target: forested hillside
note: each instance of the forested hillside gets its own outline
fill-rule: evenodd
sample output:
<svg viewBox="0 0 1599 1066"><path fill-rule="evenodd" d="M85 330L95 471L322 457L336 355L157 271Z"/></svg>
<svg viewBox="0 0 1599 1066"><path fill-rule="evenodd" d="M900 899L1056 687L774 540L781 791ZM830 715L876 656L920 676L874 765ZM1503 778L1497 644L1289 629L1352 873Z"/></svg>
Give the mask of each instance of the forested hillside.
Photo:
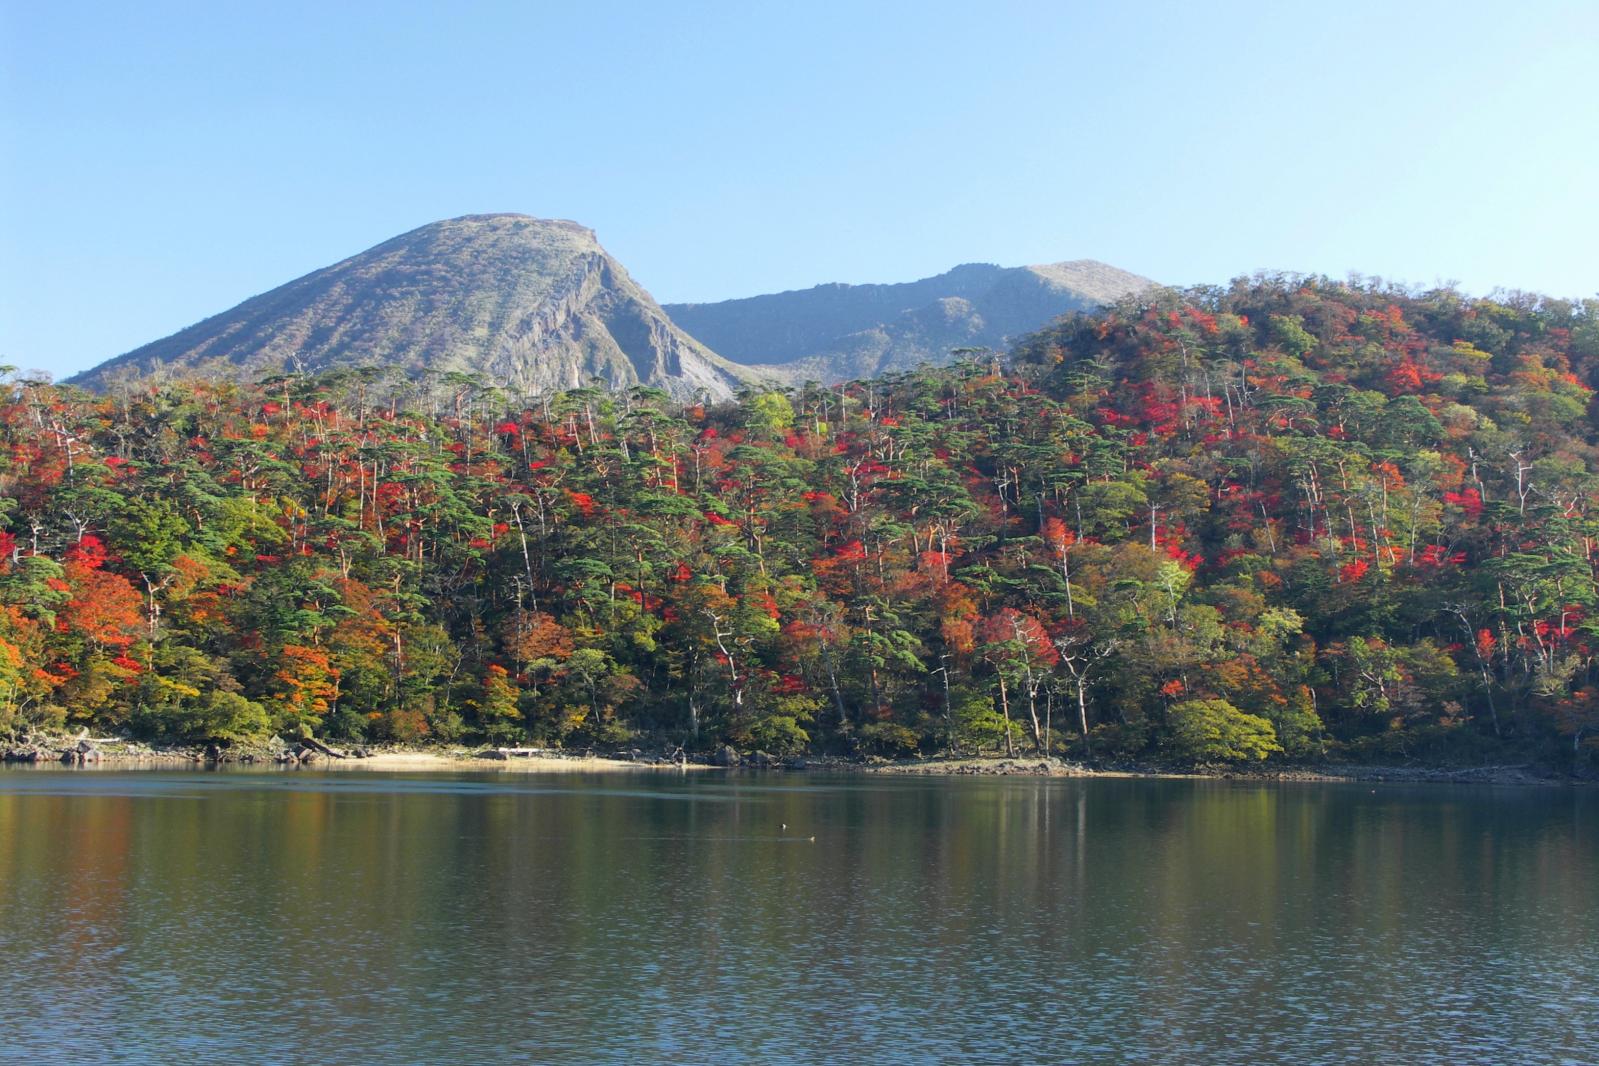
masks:
<svg viewBox="0 0 1599 1066"><path fill-rule="evenodd" d="M1273 278L1147 297L1067 321L1023 344L1007 369L986 358L857 384L681 409L657 391L577 391L526 404L462 374L413 383L365 370L241 386L194 381L106 395L18 380L5 389L0 487L0 729L83 724L170 739L233 739L306 730L331 738L468 739L885 753L1049 748L1083 757L1184 762L1327 757L1595 766L1598 728L1594 380L1599 370L1599 305Z"/></svg>

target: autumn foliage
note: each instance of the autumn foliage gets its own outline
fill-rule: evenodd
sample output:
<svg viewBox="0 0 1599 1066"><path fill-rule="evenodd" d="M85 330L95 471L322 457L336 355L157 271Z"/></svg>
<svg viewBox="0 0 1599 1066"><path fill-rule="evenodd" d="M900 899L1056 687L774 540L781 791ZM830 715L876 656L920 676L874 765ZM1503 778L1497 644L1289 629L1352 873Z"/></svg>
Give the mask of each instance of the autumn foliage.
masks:
<svg viewBox="0 0 1599 1066"><path fill-rule="evenodd" d="M200 381L121 384L102 395L16 378L0 391L0 729L79 723L194 738L308 730L332 738L460 739L880 752L1035 748L1095 757L1481 759L1522 756L1591 767L1595 757L1596 441L1592 396L1599 369L1599 308L1282 276L1144 298L1066 320L1021 344L1003 374L986 358L864 382L682 409L650 389L521 398L459 373L411 381L369 368L239 386Z"/></svg>

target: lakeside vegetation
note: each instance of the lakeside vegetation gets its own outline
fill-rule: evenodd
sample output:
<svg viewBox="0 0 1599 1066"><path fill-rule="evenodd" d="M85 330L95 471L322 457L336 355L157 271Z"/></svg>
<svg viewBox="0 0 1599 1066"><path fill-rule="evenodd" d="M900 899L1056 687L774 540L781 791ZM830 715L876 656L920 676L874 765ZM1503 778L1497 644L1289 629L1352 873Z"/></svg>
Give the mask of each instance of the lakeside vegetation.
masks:
<svg viewBox="0 0 1599 1066"><path fill-rule="evenodd" d="M1150 295L1062 322L1022 343L1007 367L989 355L846 386L749 393L735 403L681 407L656 390L581 390L527 402L465 374L409 380L370 370L275 378L253 386L193 380L119 387L107 394L13 379L0 405L0 732L85 726L168 741L244 741L276 733L342 740L421 740L883 754L1046 750L1078 758L1161 761L1529 762L1589 774L1599 765L1593 384L1599 379L1599 305L1277 277Z"/></svg>

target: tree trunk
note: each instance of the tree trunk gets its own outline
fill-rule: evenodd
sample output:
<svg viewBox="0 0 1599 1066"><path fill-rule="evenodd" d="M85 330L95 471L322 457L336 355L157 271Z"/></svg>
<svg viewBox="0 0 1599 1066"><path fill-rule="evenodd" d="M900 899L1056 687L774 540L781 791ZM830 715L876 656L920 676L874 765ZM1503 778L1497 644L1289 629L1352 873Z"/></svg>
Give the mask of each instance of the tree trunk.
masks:
<svg viewBox="0 0 1599 1066"><path fill-rule="evenodd" d="M1007 757L1014 757L1014 747L1012 738L1011 719L1009 711L1007 686L1003 674L999 672L998 676L1002 709L1005 726L1005 732L1004 737Z"/></svg>
<svg viewBox="0 0 1599 1066"><path fill-rule="evenodd" d="M1082 680L1078 678L1077 685L1077 698L1079 714L1079 723L1081 735L1083 739L1086 753L1091 756L1092 752L1086 717L1086 704L1085 687Z"/></svg>
<svg viewBox="0 0 1599 1066"><path fill-rule="evenodd" d="M1042 756L1046 753L1041 725L1036 708L1036 687L1028 685L1028 705L1031 730L1037 752Z"/></svg>

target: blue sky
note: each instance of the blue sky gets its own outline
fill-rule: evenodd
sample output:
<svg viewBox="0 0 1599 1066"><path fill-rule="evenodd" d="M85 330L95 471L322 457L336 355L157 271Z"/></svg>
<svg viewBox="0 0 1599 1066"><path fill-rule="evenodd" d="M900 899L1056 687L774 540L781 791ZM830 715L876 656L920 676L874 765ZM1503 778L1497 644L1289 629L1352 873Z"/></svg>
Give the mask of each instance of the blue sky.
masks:
<svg viewBox="0 0 1599 1066"><path fill-rule="evenodd" d="M1474 293L1504 286L1579 298L1599 292L1599 3L1232 3L596 4L486 3L56 4L0 0L0 360L66 376L427 221L474 212L511 211L583 221L661 301L717 299L828 282L912 280L969 260L1014 264L1094 257L1174 284L1217 282L1261 268L1376 275L1411 282L1455 281Z"/></svg>

